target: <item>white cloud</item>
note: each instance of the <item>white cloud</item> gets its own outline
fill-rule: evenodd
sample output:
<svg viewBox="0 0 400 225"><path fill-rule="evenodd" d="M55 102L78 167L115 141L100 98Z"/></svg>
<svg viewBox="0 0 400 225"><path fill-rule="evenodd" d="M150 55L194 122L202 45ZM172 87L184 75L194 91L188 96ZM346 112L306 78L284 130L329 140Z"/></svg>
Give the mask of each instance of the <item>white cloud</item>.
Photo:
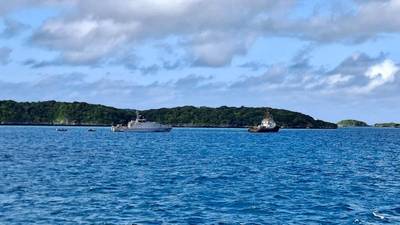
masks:
<svg viewBox="0 0 400 225"><path fill-rule="evenodd" d="M254 38L250 34L246 37L239 35L233 34L227 35L223 33L212 33L207 32L199 34L191 43L192 48L193 60L195 65L204 66L204 65L217 67L226 65L230 63L235 55L244 55L249 47L253 44Z"/></svg>
<svg viewBox="0 0 400 225"><path fill-rule="evenodd" d="M50 19L42 25L32 38L33 42L43 47L55 50L60 52L60 60L68 64L93 63L116 54L120 50L139 45L149 40L162 39L175 36L180 39L183 47L196 65L211 66L222 66L230 63L234 56L245 53L259 33L255 28L256 24L261 17L274 17L278 12L293 6L294 0L285 0L277 2L272 0L255 0L251 1L239 0L222 0L218 1L202 0L186 0L160 1L140 0L136 1L116 0L103 0L100 5L97 0L76 1L73 13Z"/></svg>
<svg viewBox="0 0 400 225"><path fill-rule="evenodd" d="M86 64L96 64L118 55L123 51L143 45L152 40L164 40L172 37L177 39L179 43L176 47L187 51L182 60L188 59L196 65L217 67L227 65L238 55L245 55L257 39L273 36L295 37L309 41L322 42L338 42L355 43L390 33L400 33L400 21L397 17L400 13L400 0L370 1L362 1L354 0L348 4L354 7L344 12L338 12L339 8L332 7L330 11L302 17L290 16L299 13L296 6L301 5L301 1L291 0L276 1L272 0L169 0L101 0L13 0L0 3L0 14L24 7L55 5L60 6L60 13L46 21L35 33L32 38L33 43L59 53L59 57L46 65L63 64L81 65ZM70 6L65 9L65 5Z"/></svg>
<svg viewBox="0 0 400 225"><path fill-rule="evenodd" d="M268 20L265 24L264 27L268 33L272 27L277 34L299 37L299 38L321 42L337 42L356 43L390 33L400 33L400 21L398 18L400 11L400 0L380 0L376 1L355 1L355 7L343 12L334 11L343 9L333 8L331 12L322 15L316 14L304 19L296 20L289 20L285 22L272 24Z"/></svg>
<svg viewBox="0 0 400 225"><path fill-rule="evenodd" d="M399 71L399 67L391 60L382 55L375 57L371 57L362 53L352 55L344 60L335 68L329 71L316 68L308 64L303 66L301 70L296 67L291 66L291 63L286 64L270 65L263 75L246 77L230 86L238 91L255 90L259 92L271 93L272 92L288 95L291 93L300 93L305 96L310 95L310 93L317 94L320 99L324 96L340 96L343 98L353 98L357 97L361 99L366 96L373 97L373 95L391 95L400 89L400 85L394 81ZM380 93L371 93L375 90Z"/></svg>
<svg viewBox="0 0 400 225"><path fill-rule="evenodd" d="M379 64L373 66L369 68L365 75L371 79L374 80L378 79L383 81L384 83L387 82L391 82L395 79L395 75L399 69L392 60L388 59L383 62Z"/></svg>
<svg viewBox="0 0 400 225"><path fill-rule="evenodd" d="M388 59L383 62L382 63L371 66L365 74L365 76L369 78L370 80L368 84L364 87L359 88L358 91L361 92L369 92L387 83L394 82L396 76L399 69L392 60Z"/></svg>
<svg viewBox="0 0 400 225"><path fill-rule="evenodd" d="M0 4L0 16L4 15L11 12L15 10L22 9L29 7L47 6L63 4L71 5L74 4L80 0L2 0Z"/></svg>
<svg viewBox="0 0 400 225"><path fill-rule="evenodd" d="M92 18L85 18L85 19L73 21L49 21L42 26L42 32L35 35L33 39L35 42L50 49L61 50L61 54L60 61L64 61L69 64L89 64L98 62L101 58L122 45L128 38L127 34L136 30L137 26L132 23L128 26L122 26L111 20L96 20Z"/></svg>
<svg viewBox="0 0 400 225"><path fill-rule="evenodd" d="M345 83L349 81L354 77L350 75L335 74L330 76L326 79L326 82L331 86L333 86L338 84Z"/></svg>

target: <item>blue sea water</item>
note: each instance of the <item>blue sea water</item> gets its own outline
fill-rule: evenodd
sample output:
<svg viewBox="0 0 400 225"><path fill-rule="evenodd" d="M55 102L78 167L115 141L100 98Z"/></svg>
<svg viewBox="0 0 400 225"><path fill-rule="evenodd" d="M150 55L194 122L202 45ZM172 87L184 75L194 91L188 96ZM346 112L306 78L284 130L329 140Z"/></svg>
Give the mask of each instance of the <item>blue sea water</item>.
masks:
<svg viewBox="0 0 400 225"><path fill-rule="evenodd" d="M56 132L54 127L0 127L0 224L386 224L400 224L400 129L349 129L327 130L284 130L275 134L252 134L243 129L175 129L169 133L113 133L107 128L97 128L97 132L87 132L87 128L68 128L68 132Z"/></svg>

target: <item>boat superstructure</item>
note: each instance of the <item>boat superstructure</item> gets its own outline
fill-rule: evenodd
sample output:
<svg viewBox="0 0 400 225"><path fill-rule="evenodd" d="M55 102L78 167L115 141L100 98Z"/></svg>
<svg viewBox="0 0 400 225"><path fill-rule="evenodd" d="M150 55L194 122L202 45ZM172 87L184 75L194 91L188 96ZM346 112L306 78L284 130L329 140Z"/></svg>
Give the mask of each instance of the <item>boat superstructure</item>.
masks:
<svg viewBox="0 0 400 225"><path fill-rule="evenodd" d="M280 128L276 123L273 118L271 113L268 111L267 111L263 120L262 120L260 125L253 127L249 128L248 131L251 132L278 132Z"/></svg>
<svg viewBox="0 0 400 225"><path fill-rule="evenodd" d="M138 111L136 111L136 119L128 122L127 126L120 124L111 127L112 132L168 132L172 130L172 126L168 125L164 125L156 122L150 122L145 119L144 116L140 115Z"/></svg>

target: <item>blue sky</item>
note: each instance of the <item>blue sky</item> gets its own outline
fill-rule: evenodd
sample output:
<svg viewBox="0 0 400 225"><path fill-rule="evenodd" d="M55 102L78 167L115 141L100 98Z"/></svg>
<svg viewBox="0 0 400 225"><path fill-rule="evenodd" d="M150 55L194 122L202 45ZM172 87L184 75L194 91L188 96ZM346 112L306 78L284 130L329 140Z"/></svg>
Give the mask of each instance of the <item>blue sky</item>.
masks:
<svg viewBox="0 0 400 225"><path fill-rule="evenodd" d="M125 108L143 109L186 105L207 106L269 106L303 112L317 118L335 122L342 119L352 118L364 120L370 123L392 121L400 122L400 93L400 42L400 0L334 0L330 1L292 0L223 0L217 1L195 0L15 0L0 2L0 99L10 99L20 101L41 101L48 100L71 101L83 101Z"/></svg>

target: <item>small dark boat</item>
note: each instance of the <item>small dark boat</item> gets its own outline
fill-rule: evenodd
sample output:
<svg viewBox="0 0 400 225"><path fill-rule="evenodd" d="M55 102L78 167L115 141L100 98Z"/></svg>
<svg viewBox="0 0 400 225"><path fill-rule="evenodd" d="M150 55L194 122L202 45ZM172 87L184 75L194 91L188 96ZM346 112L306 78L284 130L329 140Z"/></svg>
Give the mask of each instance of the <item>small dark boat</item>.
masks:
<svg viewBox="0 0 400 225"><path fill-rule="evenodd" d="M93 129L88 129L88 132L95 132L97 130Z"/></svg>
<svg viewBox="0 0 400 225"><path fill-rule="evenodd" d="M267 133L278 132L280 128L275 122L273 119L272 115L267 111L264 118L261 123L261 124L257 126L251 127L247 130L250 132L257 133Z"/></svg>
<svg viewBox="0 0 400 225"><path fill-rule="evenodd" d="M57 128L56 131L62 132L66 132L68 130L64 128Z"/></svg>

